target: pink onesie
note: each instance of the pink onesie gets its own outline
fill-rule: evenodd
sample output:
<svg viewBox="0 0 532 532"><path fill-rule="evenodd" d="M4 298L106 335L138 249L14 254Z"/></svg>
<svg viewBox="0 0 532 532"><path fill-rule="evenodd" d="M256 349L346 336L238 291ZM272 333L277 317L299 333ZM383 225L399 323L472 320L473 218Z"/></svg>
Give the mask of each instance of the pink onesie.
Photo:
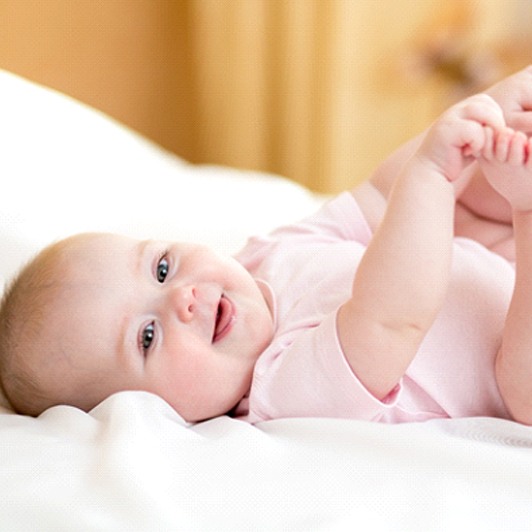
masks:
<svg viewBox="0 0 532 532"><path fill-rule="evenodd" d="M254 237L236 257L269 292L275 320L275 334L272 343L261 355L256 364L250 393L236 406L235 415L250 422L287 417L339 417L388 422L420 421L440 417L491 416L510 418L499 394L494 375L494 360L500 342L504 320L513 288L514 270L511 264L474 241L463 238L455 238L451 283L445 303L404 377L392 393L383 401L378 400L365 389L344 358L336 332L337 309L350 297L354 273L371 237L371 232L353 196L346 192L326 204L315 214L296 224L280 228L267 237Z"/></svg>

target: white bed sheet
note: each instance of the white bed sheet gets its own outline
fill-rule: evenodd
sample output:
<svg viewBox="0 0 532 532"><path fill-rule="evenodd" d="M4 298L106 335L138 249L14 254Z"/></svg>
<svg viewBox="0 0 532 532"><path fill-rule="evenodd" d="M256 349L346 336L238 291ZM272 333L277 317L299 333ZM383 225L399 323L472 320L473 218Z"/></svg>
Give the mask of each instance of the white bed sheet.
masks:
<svg viewBox="0 0 532 532"><path fill-rule="evenodd" d="M36 420L10 414L0 416L0 439L3 482L0 524L2 530L268 530L498 530L527 530L531 526L532 468L532 435L529 429L507 421L481 418L389 426L348 420L300 419L264 422L255 427L225 416L189 427L159 398L145 393L126 392L112 396L88 415L70 407L55 407Z"/></svg>
<svg viewBox="0 0 532 532"><path fill-rule="evenodd" d="M159 398L146 393L126 392L112 396L88 414L66 406L52 408L36 419L20 416L0 406L0 530L304 530L526 530L532 528L532 429L508 421L485 418L447 420L390 426L349 420L299 419L273 421L252 426L225 416L190 427ZM215 167L196 167L166 153L106 117L74 101L5 72L0 72L0 141L4 149L0 162L0 275L6 280L40 245L79 230L115 230L135 235L200 240L228 253L235 252L249 234L266 231L280 223L298 218L316 208L323 200L281 178Z"/></svg>

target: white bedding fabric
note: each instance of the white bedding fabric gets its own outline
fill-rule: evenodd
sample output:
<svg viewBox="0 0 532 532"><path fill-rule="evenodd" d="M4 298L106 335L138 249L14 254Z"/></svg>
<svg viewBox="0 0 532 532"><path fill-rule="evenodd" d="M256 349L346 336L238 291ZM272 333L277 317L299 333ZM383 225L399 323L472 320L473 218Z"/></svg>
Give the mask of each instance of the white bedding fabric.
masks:
<svg viewBox="0 0 532 532"><path fill-rule="evenodd" d="M526 530L532 528L532 429L507 421L484 418L449 420L392 426L337 419L299 419L272 421L252 426L225 416L190 427L159 398L146 393L126 392L111 397L88 414L63 406L51 409L36 419L16 415L7 408L0 408L0 530L184 530L420 530ZM194 166L166 153L102 115L59 94L0 71L0 139L3 148L0 160L0 275L7 279L30 254L49 241L82 230L116 230L134 235L200 240L229 253L237 250L248 234L266 231L280 223L296 219L315 209L323 200L281 178L223 168Z"/></svg>
<svg viewBox="0 0 532 532"><path fill-rule="evenodd" d="M0 522L1 530L181 530L185 531L318 530L465 530L502 531L530 529L532 513L532 434L529 429L507 421L481 418L398 425L383 425L346 420L304 419L265 422L255 427L223 416L188 428L162 400L149 394L128 392L115 395L88 414L66 407L53 408L36 420L7 414L0 417L0 437L3 482Z"/></svg>

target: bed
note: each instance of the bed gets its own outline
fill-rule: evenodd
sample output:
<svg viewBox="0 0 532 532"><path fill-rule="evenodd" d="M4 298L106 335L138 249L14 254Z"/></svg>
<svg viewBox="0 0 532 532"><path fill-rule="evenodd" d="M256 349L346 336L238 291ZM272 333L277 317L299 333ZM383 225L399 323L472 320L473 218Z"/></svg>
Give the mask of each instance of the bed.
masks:
<svg viewBox="0 0 532 532"><path fill-rule="evenodd" d="M476 418L389 425L338 419L289 419L264 422L254 426L225 416L193 425L188 424L160 398L143 392L124 392L111 396L88 414L67 406L54 407L35 419L17 415L4 404L0 408L0 530L180 530L184 531L317 530L522 530L532 528L532 429L500 419ZM72 233L88 230L111 230L135 236L201 241L229 254L237 251L249 234L267 232L278 224L300 218L316 209L325 199L281 177L221 167L192 165L165 151L120 124L70 98L4 71L0 71L0 180L0 275L3 283L42 245Z"/></svg>

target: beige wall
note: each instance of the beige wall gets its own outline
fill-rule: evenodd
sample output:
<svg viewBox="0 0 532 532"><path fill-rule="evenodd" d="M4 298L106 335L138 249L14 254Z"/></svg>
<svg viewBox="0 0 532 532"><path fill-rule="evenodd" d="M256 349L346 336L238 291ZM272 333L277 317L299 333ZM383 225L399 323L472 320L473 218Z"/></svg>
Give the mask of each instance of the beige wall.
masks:
<svg viewBox="0 0 532 532"><path fill-rule="evenodd" d="M321 191L336 192L364 178L385 154L424 127L446 103L458 96L471 77L473 86L501 73L501 56L520 65L532 60L521 52L532 46L512 48L507 39L515 22L514 12L524 0L263 0L0 0L0 66L63 91L104 111L193 162L209 162L279 172Z"/></svg>
<svg viewBox="0 0 532 532"><path fill-rule="evenodd" d="M108 113L172 150L182 151L185 156L190 156L189 127L191 109L188 55L186 44L186 2L167 0L0 0L0 66L63 91Z"/></svg>

